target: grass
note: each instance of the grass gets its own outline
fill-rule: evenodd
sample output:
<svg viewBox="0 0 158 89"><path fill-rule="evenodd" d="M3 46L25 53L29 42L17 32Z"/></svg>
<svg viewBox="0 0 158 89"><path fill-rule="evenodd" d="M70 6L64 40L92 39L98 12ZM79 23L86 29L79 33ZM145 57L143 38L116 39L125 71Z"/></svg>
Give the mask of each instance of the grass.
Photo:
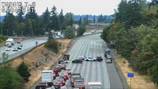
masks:
<svg viewBox="0 0 158 89"><path fill-rule="evenodd" d="M154 84L151 80L150 82L150 78L148 76L142 75L141 75L136 72L130 67L129 68L129 64L128 61L123 58L120 56L118 56L116 62L119 66L125 77L127 81L128 85L130 85L130 80L127 76L128 71L129 72L133 72L135 76L134 77L133 79L132 77L131 84L131 89L157 89L156 85L154 85Z"/></svg>

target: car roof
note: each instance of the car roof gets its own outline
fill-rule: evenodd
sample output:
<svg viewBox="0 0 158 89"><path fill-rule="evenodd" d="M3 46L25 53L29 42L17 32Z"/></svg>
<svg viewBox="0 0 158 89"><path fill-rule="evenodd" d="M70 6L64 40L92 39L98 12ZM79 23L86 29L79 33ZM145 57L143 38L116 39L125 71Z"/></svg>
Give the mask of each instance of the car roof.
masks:
<svg viewBox="0 0 158 89"><path fill-rule="evenodd" d="M102 85L102 83L100 82L88 82L88 85Z"/></svg>

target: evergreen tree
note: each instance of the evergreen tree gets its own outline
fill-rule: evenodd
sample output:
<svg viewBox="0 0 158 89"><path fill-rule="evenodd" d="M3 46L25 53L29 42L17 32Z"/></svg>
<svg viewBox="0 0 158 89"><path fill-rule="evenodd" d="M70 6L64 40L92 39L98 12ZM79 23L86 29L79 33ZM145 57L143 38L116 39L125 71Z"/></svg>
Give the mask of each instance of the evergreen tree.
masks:
<svg viewBox="0 0 158 89"><path fill-rule="evenodd" d="M24 19L23 14L24 16L24 12L22 10L22 6L17 13L16 20L17 18L16 25L16 34L19 35L23 35L24 27L25 29Z"/></svg>
<svg viewBox="0 0 158 89"><path fill-rule="evenodd" d="M29 79L30 74L28 68L28 66L24 63L23 63L18 67L17 71L22 78L27 82Z"/></svg>
<svg viewBox="0 0 158 89"><path fill-rule="evenodd" d="M59 19L60 29L61 30L65 29L64 22L64 18L63 11L62 9L59 15Z"/></svg>
<svg viewBox="0 0 158 89"><path fill-rule="evenodd" d="M65 26L72 26L74 22L73 19L73 14L71 13L66 13L64 20L66 20L64 22Z"/></svg>
<svg viewBox="0 0 158 89"><path fill-rule="evenodd" d="M48 7L44 13L43 12L41 23L43 24L41 24L43 29L46 29L43 31L47 31L48 32L50 28L49 27L50 17L50 13L48 9Z"/></svg>
<svg viewBox="0 0 158 89"><path fill-rule="evenodd" d="M52 9L51 13L50 16L51 14L50 21L49 25L51 29L56 31L60 29L59 27L59 23L57 13L55 5Z"/></svg>
<svg viewBox="0 0 158 89"><path fill-rule="evenodd" d="M83 19L84 24L87 25L89 22L88 15L86 15Z"/></svg>
<svg viewBox="0 0 158 89"><path fill-rule="evenodd" d="M127 0L122 0L120 4L119 3L118 13L116 13L116 21L117 21L121 22L125 24L126 28L129 28L135 26L133 27L141 25L143 22L143 15L141 13L142 8L141 8L140 4L140 0L131 0L127 2Z"/></svg>
<svg viewBox="0 0 158 89"><path fill-rule="evenodd" d="M26 27L26 28L29 28L29 30L31 30L31 35L40 35L41 32L40 26L39 27L40 23L39 23L39 19L37 14L35 10L35 8L32 7L30 7L30 11L26 14L26 23L28 26L31 26L31 27ZM29 24L29 25L28 24ZM30 31L29 32L30 32ZM30 33L29 33L30 34Z"/></svg>
<svg viewBox="0 0 158 89"><path fill-rule="evenodd" d="M23 14L24 16L24 13L22 9L22 6L17 13L17 21L20 23L24 21Z"/></svg>
<svg viewBox="0 0 158 89"><path fill-rule="evenodd" d="M3 24L3 31L4 35L9 35L10 36L14 35L16 28L16 21L15 17L12 13L8 12L7 11Z"/></svg>

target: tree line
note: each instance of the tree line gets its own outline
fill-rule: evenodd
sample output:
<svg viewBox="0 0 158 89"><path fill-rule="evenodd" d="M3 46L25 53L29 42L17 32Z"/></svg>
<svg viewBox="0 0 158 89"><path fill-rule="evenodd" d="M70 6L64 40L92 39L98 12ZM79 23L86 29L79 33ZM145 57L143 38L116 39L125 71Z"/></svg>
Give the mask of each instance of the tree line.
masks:
<svg viewBox="0 0 158 89"><path fill-rule="evenodd" d="M4 20L0 23L1 29L0 33L3 35L11 36L15 35L22 36L33 36L44 35L45 32L49 32L51 30L60 31L64 29L68 26L72 26L74 22L73 19L73 14L71 13L66 13L64 16L63 14L63 10L61 10L59 14L57 11L57 8L54 6L49 12L48 7L42 15L37 15L35 8L30 8L29 13L28 11L25 15L22 9L20 9L17 13L17 15L12 15L14 14L8 11L6 13Z"/></svg>
<svg viewBox="0 0 158 89"><path fill-rule="evenodd" d="M152 2L148 2L145 0L122 0L115 14L115 19L111 25L110 26L105 28L103 32L101 37L107 42L111 45L112 45L117 49L118 53L122 55L124 57L129 61L131 67L135 70L142 74L150 76L151 80L156 84L158 84L158 76L157 78L158 72L158 25L158 5L157 0L152 0Z"/></svg>

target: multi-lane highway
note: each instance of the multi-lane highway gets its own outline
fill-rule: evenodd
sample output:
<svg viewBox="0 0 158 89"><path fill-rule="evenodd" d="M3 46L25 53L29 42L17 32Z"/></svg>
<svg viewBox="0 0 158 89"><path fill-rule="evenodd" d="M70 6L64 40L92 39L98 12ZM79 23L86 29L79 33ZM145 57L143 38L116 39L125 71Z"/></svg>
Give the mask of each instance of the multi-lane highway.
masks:
<svg viewBox="0 0 158 89"><path fill-rule="evenodd" d="M6 47L0 47L0 63L4 62L3 61L7 61L12 59L20 55L25 53L30 50L36 46L36 42L39 43L37 45L39 45L47 41L47 37L42 37L38 38L33 38L25 40L24 40L20 43L23 45L22 50L14 51L13 50L17 45L16 43L12 48L11 46L10 51L7 51L5 50L9 48ZM2 55L5 51L5 54L8 54L8 59L6 60L7 59L4 60L2 57Z"/></svg>
<svg viewBox="0 0 158 89"><path fill-rule="evenodd" d="M115 68L113 63L111 64L107 64L104 59L104 61L100 62L85 61L81 64L74 64L70 62L67 67L69 68L67 69L71 69L71 72L76 73L81 73L81 75L85 80L85 82L101 82L103 87L103 89L123 89L121 81ZM76 41L69 52L70 56L70 60L73 60L77 58L85 56L87 57L91 57L102 56L105 60L104 55L104 50L106 47L106 46L105 42L101 39L99 34L95 34L97 35L91 35L83 37L80 38L76 40Z"/></svg>

